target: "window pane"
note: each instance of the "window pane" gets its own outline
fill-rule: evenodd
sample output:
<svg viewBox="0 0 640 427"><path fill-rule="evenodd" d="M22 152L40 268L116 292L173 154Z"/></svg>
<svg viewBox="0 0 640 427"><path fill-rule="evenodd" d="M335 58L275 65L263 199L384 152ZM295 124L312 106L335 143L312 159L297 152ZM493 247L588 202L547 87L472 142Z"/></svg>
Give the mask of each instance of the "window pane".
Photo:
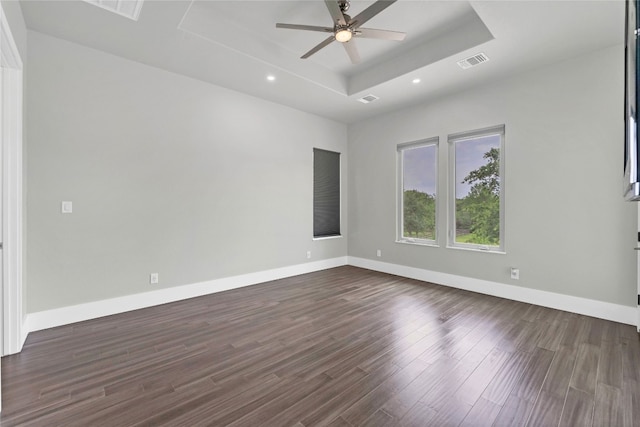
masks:
<svg viewBox="0 0 640 427"><path fill-rule="evenodd" d="M402 187L403 211L402 238L435 240L436 236L436 160L437 154L436 145L427 145L403 149L401 153L402 157Z"/></svg>
<svg viewBox="0 0 640 427"><path fill-rule="evenodd" d="M333 152L314 148L314 174L313 205L314 219L313 223L314 233L314 237L323 237L340 235L340 153Z"/></svg>
<svg viewBox="0 0 640 427"><path fill-rule="evenodd" d="M475 244L490 246L500 246L500 185L500 162L501 134L478 137L455 141L455 243Z"/></svg>

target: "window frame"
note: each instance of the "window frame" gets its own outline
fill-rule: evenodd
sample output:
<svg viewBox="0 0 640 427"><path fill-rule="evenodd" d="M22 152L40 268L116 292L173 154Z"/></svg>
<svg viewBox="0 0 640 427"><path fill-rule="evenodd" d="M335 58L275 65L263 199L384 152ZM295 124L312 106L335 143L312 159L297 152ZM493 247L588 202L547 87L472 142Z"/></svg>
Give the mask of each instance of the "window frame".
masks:
<svg viewBox="0 0 640 427"><path fill-rule="evenodd" d="M336 151L313 147L312 154L312 234L312 240L321 240L339 238L343 238L342 231L342 168L342 153ZM316 234L316 218L317 214L316 195L317 197L316 188L316 152L319 151L337 155L337 166L338 180L337 187L338 195L337 193L338 205L337 209L338 221L338 232L330 234Z"/></svg>
<svg viewBox="0 0 640 427"><path fill-rule="evenodd" d="M448 206L447 248L471 250L492 253L497 253L502 254L506 253L505 246L505 130L505 124L485 128L451 134L447 136L449 153L448 196L449 201ZM494 135L500 135L500 147L499 168L500 184L499 205L500 213L499 217L500 223L499 229L500 237L498 246L493 246L471 243L464 243L456 242L456 156L456 143Z"/></svg>
<svg viewBox="0 0 640 427"><path fill-rule="evenodd" d="M440 137L436 136L421 140L398 144L396 148L397 154L397 213L396 242L410 244L439 247L439 213L439 193L438 189L439 185L439 170L438 166ZM405 150L418 148L427 146L435 146L435 152L434 170L435 180L435 216L434 239L425 239L408 237L404 237L404 174L403 153Z"/></svg>

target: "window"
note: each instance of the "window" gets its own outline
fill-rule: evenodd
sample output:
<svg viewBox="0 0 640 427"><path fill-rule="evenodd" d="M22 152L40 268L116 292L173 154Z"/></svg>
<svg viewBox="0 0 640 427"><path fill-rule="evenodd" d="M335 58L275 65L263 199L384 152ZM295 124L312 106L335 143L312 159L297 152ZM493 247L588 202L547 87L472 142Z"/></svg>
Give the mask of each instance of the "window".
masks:
<svg viewBox="0 0 640 427"><path fill-rule="evenodd" d="M313 148L313 170L314 174L313 189L313 224L314 238L318 238L336 236L340 236L340 153Z"/></svg>
<svg viewBox="0 0 640 427"><path fill-rule="evenodd" d="M449 241L450 246L502 252L504 248L504 125L481 130L461 133L449 136L450 150L450 189L451 195Z"/></svg>
<svg viewBox="0 0 640 427"><path fill-rule="evenodd" d="M411 242L429 244L435 244L437 235L436 195L437 191L437 157L438 137L428 140L398 145L399 196L398 235L398 240L404 242Z"/></svg>

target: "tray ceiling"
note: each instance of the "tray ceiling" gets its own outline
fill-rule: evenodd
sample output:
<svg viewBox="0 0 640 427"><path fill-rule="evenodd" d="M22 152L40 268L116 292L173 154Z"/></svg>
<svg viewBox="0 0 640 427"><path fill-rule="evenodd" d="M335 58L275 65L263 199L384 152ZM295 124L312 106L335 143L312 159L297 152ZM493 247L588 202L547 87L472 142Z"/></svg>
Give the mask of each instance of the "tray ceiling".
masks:
<svg viewBox="0 0 640 427"><path fill-rule="evenodd" d="M342 47L336 41L305 61L298 58L325 38L327 34L275 28L275 22L331 26L331 19L324 2L315 0L299 1L145 1L136 22L85 2L48 0L20 2L28 28L130 59L347 123L414 104L513 74L616 44L623 44L624 1L445 1L399 0L367 23L366 27L406 32L408 37L403 42L357 39L362 62L352 65ZM463 71L455 62L482 52L492 60ZM372 1L352 0L349 13L353 16L371 5ZM357 99L372 93L381 99L365 105ZM274 76L274 81L267 81L267 75Z"/></svg>

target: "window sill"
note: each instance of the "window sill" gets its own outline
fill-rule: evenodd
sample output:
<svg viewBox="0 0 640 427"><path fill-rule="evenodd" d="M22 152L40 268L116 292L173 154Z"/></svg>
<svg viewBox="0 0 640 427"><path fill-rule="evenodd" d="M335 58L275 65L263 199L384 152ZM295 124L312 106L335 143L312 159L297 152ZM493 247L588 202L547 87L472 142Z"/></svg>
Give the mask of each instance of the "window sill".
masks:
<svg viewBox="0 0 640 427"><path fill-rule="evenodd" d="M316 241L317 240L325 240L342 238L344 236L340 235L335 235L333 236L329 236L315 237L314 236L312 240Z"/></svg>
<svg viewBox="0 0 640 427"><path fill-rule="evenodd" d="M403 239L399 239L401 240L396 240L396 243L403 244L422 246L433 247L441 247L434 241L415 240Z"/></svg>
<svg viewBox="0 0 640 427"><path fill-rule="evenodd" d="M483 253L495 254L502 255L506 255L506 252L502 250L496 249L483 249L475 247L471 247L457 246L447 245L446 248L449 249L468 251Z"/></svg>

